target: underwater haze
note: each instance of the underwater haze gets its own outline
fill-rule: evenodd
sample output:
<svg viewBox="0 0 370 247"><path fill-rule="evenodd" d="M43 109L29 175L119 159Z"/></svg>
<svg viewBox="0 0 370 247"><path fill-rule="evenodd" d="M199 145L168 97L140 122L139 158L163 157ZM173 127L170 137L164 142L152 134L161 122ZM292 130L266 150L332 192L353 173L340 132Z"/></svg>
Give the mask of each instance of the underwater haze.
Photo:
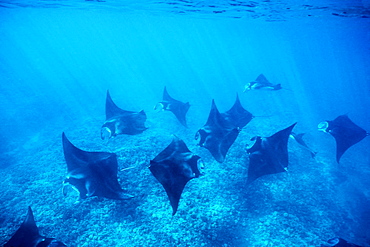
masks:
<svg viewBox="0 0 370 247"><path fill-rule="evenodd" d="M8 1L0 0L0 145L0 246L8 241L26 218L27 207L31 206L41 235L55 238L69 246L216 246L224 247L265 246L325 246L327 240L337 236L360 246L370 246L370 137L366 138L348 149L337 164L335 138L318 130L318 124L346 114L360 127L370 133L370 1L236 1L199 1L183 0L161 1L82 1ZM122 201L90 196L78 202L78 193L72 191L64 196L62 192L63 182L67 175L67 166L63 155L62 132L66 133L70 141L81 150L117 153L118 159L118 181L123 190L135 198ZM201 157L205 166L204 175L188 182L182 194L177 212L174 216L165 191L148 169L151 160L169 145L174 135L184 140L190 151ZM267 175L247 185L249 160L246 148L255 136L269 136L295 123L294 132L303 134L307 145L318 154L314 158L296 142L289 140L289 172ZM241 131L222 163L217 162L207 150L197 145L194 135L207 121L213 98L220 112L226 112L234 103L237 93L242 105L256 117ZM105 119L105 103L107 89L119 108L131 111L146 111L146 131L137 135L120 135L107 141L101 139L100 132ZM171 97L191 105L187 115L187 128L180 124L172 113L152 109L161 99L165 85ZM246 84L256 79L262 73L272 84L281 84L284 89L271 91L261 90L243 91Z"/></svg>

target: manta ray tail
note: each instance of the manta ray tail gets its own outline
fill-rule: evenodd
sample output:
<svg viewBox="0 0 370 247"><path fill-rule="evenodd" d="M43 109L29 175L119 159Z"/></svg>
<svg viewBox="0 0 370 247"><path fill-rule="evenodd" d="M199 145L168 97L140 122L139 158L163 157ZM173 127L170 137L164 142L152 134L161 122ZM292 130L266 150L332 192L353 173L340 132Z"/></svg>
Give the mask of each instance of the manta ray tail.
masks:
<svg viewBox="0 0 370 247"><path fill-rule="evenodd" d="M273 117L273 115L262 115L260 116L253 116L253 118L259 117L264 118Z"/></svg>

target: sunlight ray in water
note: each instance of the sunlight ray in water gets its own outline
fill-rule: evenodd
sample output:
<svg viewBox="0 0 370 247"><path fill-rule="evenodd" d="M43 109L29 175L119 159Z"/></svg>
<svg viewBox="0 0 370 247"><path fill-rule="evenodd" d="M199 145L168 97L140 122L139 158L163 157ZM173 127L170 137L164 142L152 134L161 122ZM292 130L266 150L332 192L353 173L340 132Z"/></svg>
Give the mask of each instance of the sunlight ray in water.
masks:
<svg viewBox="0 0 370 247"><path fill-rule="evenodd" d="M352 243L365 247L369 247L370 159L369 153L370 111L370 70L369 1L351 0L304 1L282 0L244 1L138 0L60 1L0 0L0 245L22 245L25 239L33 246L144 246L176 246L235 247L332 246Z"/></svg>

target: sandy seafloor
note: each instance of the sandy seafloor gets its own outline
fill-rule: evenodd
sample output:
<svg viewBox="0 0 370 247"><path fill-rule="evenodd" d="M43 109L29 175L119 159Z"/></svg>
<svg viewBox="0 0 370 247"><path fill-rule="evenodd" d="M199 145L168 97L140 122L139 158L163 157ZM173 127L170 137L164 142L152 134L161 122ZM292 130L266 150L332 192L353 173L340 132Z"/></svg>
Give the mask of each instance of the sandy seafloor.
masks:
<svg viewBox="0 0 370 247"><path fill-rule="evenodd" d="M70 246L218 246L222 247L269 246L319 246L329 239L337 236L363 246L370 246L370 179L369 136L349 149L338 164L335 160L335 141L331 136L317 131L317 123L348 113L354 122L369 132L369 48L367 22L362 18L346 19L331 15L323 19L315 16L310 19L273 22L204 18L141 15L130 17L115 11L52 9L3 9L0 24L0 39L1 119L1 136L6 136L2 144L7 147L0 157L0 230L0 245L7 241L25 218L28 206L32 207L41 234L61 241ZM118 201L93 197L76 204L77 194L70 192L65 198L62 193L62 183L67 173L62 147L61 136L63 130L72 143L82 150L116 152L120 168L135 167L118 173L120 186L135 198L124 201ZM172 210L165 191L148 170L149 162L171 142L173 133L184 140L191 151L202 157L205 165L204 176L191 180L184 189L176 215L172 217ZM296 133L305 132L306 143L318 153L315 160L294 141L289 140L289 172L262 177L247 186L248 159L245 149L252 136L269 136L297 121ZM222 164L217 163L206 150L197 146L193 135L206 122L212 97L221 112L228 110L235 100L235 92L239 92L242 105L256 117L242 130ZM104 103L107 88L118 106L126 110L146 110L148 130L139 135L117 137L106 144L100 138L100 128L104 121ZM182 127L170 112L153 112L153 106L160 100L165 84L172 97L192 104L187 116L189 128ZM241 93L244 84L254 79L261 73L288 90Z"/></svg>
<svg viewBox="0 0 370 247"><path fill-rule="evenodd" d="M0 243L6 242L25 218L27 206L32 206L41 234L54 237L70 246L272 246L319 246L326 240L337 235L365 246L369 239L368 229L364 229L369 211L364 209L359 210L364 203L357 195L356 187L361 186L361 178L369 175L368 171L360 175L356 173L356 180L351 180L350 172L354 166L348 160L360 160L365 143L359 143L356 150L351 150L343 156L342 163L346 163L347 167L335 163L333 148L319 151L315 161L307 151L302 149L293 140L289 141L290 172L262 177L248 186L246 185L248 161L245 146L250 137L263 132L267 136L279 130L277 126L287 126L291 123L280 121L275 117L253 119L240 134L238 138L231 148L224 163L218 164L206 150L196 146L196 142L193 138L196 128L190 119L188 130L181 126L169 112L159 113L149 112L147 122L148 130L137 136L118 136L105 145L98 135L101 122L93 119L85 119L79 127L65 129L67 136L76 146L89 151L110 151L118 154L120 168L135 167L118 173L120 185L136 198L124 201L118 201L93 197L74 205L78 194L70 193L66 198L62 194L62 182L66 174L66 166L63 155L60 136L53 131L45 129L13 153L15 161L8 167L0 170L0 201ZM190 181L183 192L178 211L175 216L171 216L172 210L164 190L151 174L148 168L149 162L172 141L170 133L175 133L187 143L190 150L201 156L206 166L204 176ZM360 171L365 164L356 164L356 170ZM334 141L327 137L327 145L333 145ZM352 193L356 195L356 202L351 199ZM370 193L361 189L361 193ZM319 146L312 146L317 150Z"/></svg>

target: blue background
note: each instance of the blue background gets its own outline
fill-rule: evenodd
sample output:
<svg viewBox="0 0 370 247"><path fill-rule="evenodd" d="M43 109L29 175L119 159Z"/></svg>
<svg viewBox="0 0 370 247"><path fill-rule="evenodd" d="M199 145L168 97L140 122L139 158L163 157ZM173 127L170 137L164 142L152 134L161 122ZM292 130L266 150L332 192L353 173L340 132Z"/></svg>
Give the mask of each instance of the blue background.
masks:
<svg viewBox="0 0 370 247"><path fill-rule="evenodd" d="M106 245L153 246L159 242L165 246L315 246L332 237L339 236L369 247L370 235L369 225L370 171L369 138L346 151L340 164L335 163L335 143L333 138L317 131L317 123L346 113L358 125L370 132L370 34L368 18L341 17L325 13L321 16L287 18L280 21L271 21L267 18L232 18L215 15L179 14L153 9L105 8L95 7L21 8L0 8L0 137L1 168L0 209L0 243L5 242L24 219L27 206L31 205L43 235L55 237L70 246L102 246ZM135 170L119 175L130 194L141 194L134 201L114 202L104 199L85 201L75 209L72 199L65 199L59 191L66 172L60 137L63 130L80 149L119 153L121 167L135 166ZM207 176L194 180L182 197L177 215L171 220L169 204L163 190L146 167L156 154L169 144L173 133L184 139L191 150L205 158ZM291 171L287 174L261 178L249 187L245 184L248 164L245 146L254 135L268 136L298 121L295 132L306 132L305 141L318 153L315 161L294 143L289 144ZM235 100L236 92L240 97L243 106L257 117L241 133L223 165L216 163L206 150L197 147L193 135L206 121L213 98L221 112L228 110ZM107 144L99 140L100 127L104 120L105 93L108 88L118 107L135 111L144 109L148 116L148 130L140 136L121 136ZM185 129L168 113L158 113L152 109L161 98L164 85L175 99L192 104L187 116L189 128ZM242 93L245 84L255 79L261 72L274 84L281 83L284 89L279 91L254 91Z"/></svg>

